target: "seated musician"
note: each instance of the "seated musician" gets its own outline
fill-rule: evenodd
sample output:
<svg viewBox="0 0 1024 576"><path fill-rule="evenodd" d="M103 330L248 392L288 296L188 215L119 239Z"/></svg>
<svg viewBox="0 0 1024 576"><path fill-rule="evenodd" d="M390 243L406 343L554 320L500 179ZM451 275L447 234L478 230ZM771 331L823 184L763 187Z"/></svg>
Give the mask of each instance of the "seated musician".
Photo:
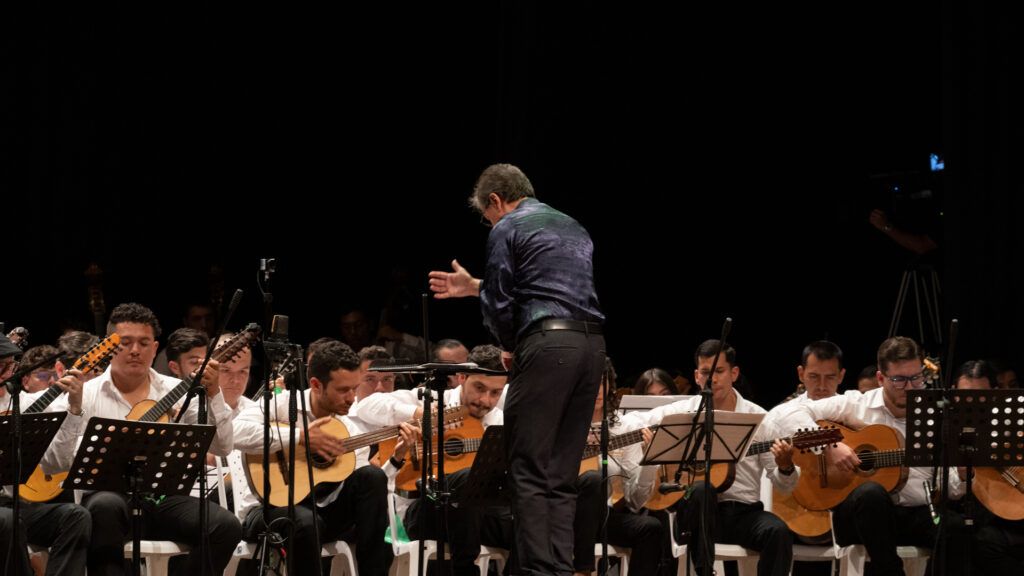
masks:
<svg viewBox="0 0 1024 576"><path fill-rule="evenodd" d="M735 480L726 491L717 495L717 518L703 518L704 500L709 494L704 482L696 482L681 515L680 529L689 533L688 553L698 571L714 558L707 558L702 543L702 522L707 521L717 542L736 544L759 552L758 572L759 576L788 575L792 561L792 537L785 523L775 515L765 511L760 499L760 484L763 470L767 472L772 483L783 493L791 492L798 478L792 459L792 445L777 439L768 452L742 459L735 467ZM728 344L719 355L715 373L711 375L711 366L720 343L712 338L702 343L695 352L695 379L703 389L710 377L715 409L734 412L764 414L764 409L744 398L732 386L739 376L735 350ZM655 408L643 415L646 425L658 424L666 415L695 411L700 403L700 397L692 397L681 401ZM770 440L775 432L761 425L753 440Z"/></svg>
<svg viewBox="0 0 1024 576"><path fill-rule="evenodd" d="M152 311L137 303L120 304L112 311L108 324L108 333L117 332L121 338L121 348L104 373L85 384L82 406L85 418L96 417L124 419L135 405L145 400L159 401L182 381L158 373L151 368L157 350L160 325ZM169 496L159 501L145 501L143 508L143 539L168 540L189 544L194 552L188 558L188 571L197 574L201 566L212 564L214 571L222 571L227 564L241 536L240 525L234 515L212 502L208 502L208 534L200 535L198 499L188 496ZM121 493L100 491L83 494L82 503L92 516L93 532L88 551L88 574L93 575L125 574L124 543L130 540L130 523L127 496ZM217 363L211 361L203 378L203 385L207 388L208 423L218 427L209 451L225 456L231 449L233 432L228 410L217 384ZM181 423L196 424L198 402L193 400L181 419ZM200 559L197 553L200 538L205 538L209 559ZM67 397L54 401L58 407Z"/></svg>
<svg viewBox="0 0 1024 576"><path fill-rule="evenodd" d="M296 574L314 574L322 543L337 540L354 530L357 569L361 576L383 576L387 570L388 559L386 544L383 538L387 524L387 482L385 474L379 468L368 465L369 447L355 450L355 471L340 483L319 483L314 488L313 493L296 503L296 522L293 554ZM310 452L326 460L332 460L344 454L345 447L341 439L323 430L333 420L343 424L351 436L367 432L346 416L355 399L356 390L362 379L359 356L348 346L338 341L325 341L313 348L308 367L309 388L304 392L307 412ZM263 447L264 414L260 403L247 406L235 419L235 447L245 453L261 455ZM252 506L245 515L244 538L254 542L267 527L280 534L287 534L287 529L279 519L288 517L287 507L274 507L265 519L262 506ZM274 395L271 422L287 422L290 390ZM285 429L273 429L271 452L286 450L288 436ZM296 432L296 450L303 450L303 434ZM272 488L275 492L288 490L283 481ZM314 540L313 521L318 525L320 542ZM298 467L295 474L307 474L306 467ZM278 469L274 456L273 468Z"/></svg>
<svg viewBox="0 0 1024 576"><path fill-rule="evenodd" d="M20 545L13 547L9 546L13 528L12 486L0 487L0 574L29 574L25 542L49 548L46 575L68 574L72 576L85 574L86 549L91 535L91 520L89 514L66 493L49 502L35 502L21 501L21 520ZM78 429L84 424L82 409L82 387L86 376L74 369L53 382L69 393L62 407L48 406L47 412L67 410L68 414L40 462L45 473L55 473L68 470L72 461L66 456L73 453ZM14 357L22 351L5 336L0 333L0 382L12 376L15 370ZM19 399L21 412L27 408L45 392L46 386L33 393L21 392ZM5 386L0 386L0 413L6 413L10 408L10 395ZM40 359L28 353L36 349L29 349L22 361L22 365L31 365ZM9 446L9 439L4 437L5 451Z"/></svg>
<svg viewBox="0 0 1024 576"><path fill-rule="evenodd" d="M511 537L507 523L508 517L507 510L489 510L487 514L476 508L454 507L449 512L449 539L454 572L457 576L480 574L474 563L479 553L481 543L509 549ZM494 408L508 380L506 375L458 374L459 386L444 392L445 407L462 405L468 409L466 428L479 425L481 429L493 424L500 425L503 421L502 411ZM398 390L390 393L380 393L369 395L360 402L359 417L370 426L389 426L421 419L422 405L416 390ZM412 503L406 512L404 520L408 535L414 539L434 538L436 524L433 507L420 499ZM490 345L476 346L470 353L469 361L487 369L503 371L500 348ZM446 477L455 502L469 475L470 467L453 472L446 467Z"/></svg>
<svg viewBox="0 0 1024 576"><path fill-rule="evenodd" d="M577 575L589 574L595 570L595 543L599 541L602 524L606 523L608 544L631 548L629 572L638 576L652 576L658 572L662 555L665 530L657 517L645 514L643 508L654 487L657 467L640 465L643 455L643 440L649 440L651 433L643 427L642 419L632 413L620 417L617 413L619 398L615 393L615 372L610 358L606 358L605 380L599 388L592 416L595 427L588 442L588 456L591 451L597 455L585 461L584 468L590 468L581 474L576 483L578 493L574 526L574 549L573 568ZM599 433L604 410L603 404L605 383L611 392L607 408L609 417L609 443L608 480L622 486L622 502L613 507L608 506L610 489L602 489L602 476L599 464ZM615 449L616 438L628 442ZM587 464L592 461L597 468Z"/></svg>
<svg viewBox="0 0 1024 576"><path fill-rule="evenodd" d="M903 574L903 566L896 549L898 545L934 546L937 529L929 512L924 482L932 480L932 468L909 468L909 477L901 489L891 494L878 482L868 481L855 487L833 511L833 522L836 540L840 545L863 544L870 558L869 574ZM906 393L908 389L924 388L926 381L923 352L916 342L907 337L895 337L884 340L877 352L878 371L876 377L881 387L864 393L851 392L812 402L791 402L779 406L772 419L782 433L792 433L801 428L815 427L817 419L835 421L856 429L871 424L881 424L897 430L903 436L906 431ZM861 460L847 443L841 443L824 451L828 466L841 472L852 473L861 465ZM950 493L955 499L962 494L962 486L955 470L950 470ZM957 518L952 515L941 522L945 532L956 530ZM959 563L954 550L950 548L949 567L954 569ZM879 450L888 449L878 445Z"/></svg>

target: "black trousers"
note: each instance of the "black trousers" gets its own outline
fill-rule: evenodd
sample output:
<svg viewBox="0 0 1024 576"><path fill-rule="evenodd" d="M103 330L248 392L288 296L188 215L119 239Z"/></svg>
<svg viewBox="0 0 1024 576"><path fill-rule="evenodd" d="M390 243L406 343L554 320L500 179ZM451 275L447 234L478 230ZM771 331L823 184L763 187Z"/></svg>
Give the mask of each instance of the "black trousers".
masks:
<svg viewBox="0 0 1024 576"><path fill-rule="evenodd" d="M16 545L12 545L11 540L13 535L14 519L9 497L0 497L0 547L0 574L23 575L31 574L28 558L27 546L25 538L26 534L23 521L20 526L20 536L19 541Z"/></svg>
<svg viewBox="0 0 1024 576"><path fill-rule="evenodd" d="M384 535L388 525L387 510L387 477L381 469L371 465L358 468L346 480L337 498L327 506L320 507L313 505L313 498L309 497L296 505L295 541L293 548L295 570L298 575L314 574L320 558L321 543L341 539L354 540L357 568L359 576L383 576L387 573L389 554ZM262 506L251 509L245 519L244 540L255 542L268 523L280 535L287 536L288 530L284 520L288 515L287 507L272 508L265 523ZM313 526L315 518L321 541L316 543Z"/></svg>
<svg viewBox="0 0 1024 576"><path fill-rule="evenodd" d="M858 487L838 506L833 511L833 521L837 543L841 545L864 544L870 559L865 572L869 575L904 575L903 565L895 550L898 544L932 548L936 545L937 528L933 522L927 506L907 507L894 505L891 497L881 485L870 481ZM963 522L958 514L951 513L942 517L943 534L946 542L962 543L964 532ZM946 574L955 575L960 573L963 556L961 546L948 546L946 550Z"/></svg>
<svg viewBox="0 0 1024 576"><path fill-rule="evenodd" d="M480 551L481 544L506 549L512 549L512 519L509 507L467 507L459 503L458 496L465 484L471 470L467 468L446 476L449 490L454 494L453 501L447 512L447 540L452 559L452 567L454 576L472 576L479 573L475 563ZM433 503L420 498L411 503L405 514L404 523L410 539L437 539L440 513Z"/></svg>
<svg viewBox="0 0 1024 576"><path fill-rule="evenodd" d="M506 454L513 499L515 545L521 574L532 576L544 574L566 576L572 572L573 532L576 492L574 486L605 361L605 344L602 336L567 330L536 332L524 337L516 347L504 413Z"/></svg>
<svg viewBox="0 0 1024 576"><path fill-rule="evenodd" d="M657 573L661 560L665 532L660 521L656 517L624 511L613 510L607 506L607 490L602 488L600 471L588 471L578 477L576 484L578 492L574 525L574 554L573 567L576 572L593 572L595 568L595 544L599 541L601 526L606 523L608 544L632 548L628 571L639 576L653 576Z"/></svg>
<svg viewBox="0 0 1024 576"><path fill-rule="evenodd" d="M792 537L787 526L780 518L764 510L761 502L751 504L732 501L717 502L715 518L704 518L704 499L709 496L704 482L695 484L685 508L681 528L689 533L688 554L699 571L708 562L714 562L713 558L707 558L701 529L703 521L707 521L715 542L736 544L759 552L758 576L785 576L789 574L792 561ZM717 493L712 488L711 495L717 499Z"/></svg>
<svg viewBox="0 0 1024 576"><path fill-rule="evenodd" d="M72 502L52 502L32 503L23 501L21 509L23 523L27 528L27 539L30 543L49 548L46 572L47 576L67 575L71 576L84 575L86 571L87 554L92 532L91 516L85 508Z"/></svg>
<svg viewBox="0 0 1024 576"><path fill-rule="evenodd" d="M980 572L1003 575L1016 574L1024 574L1024 521L1009 521L996 518L978 530L975 535L975 554L974 569Z"/></svg>
<svg viewBox="0 0 1024 576"><path fill-rule="evenodd" d="M202 574L220 574L229 562L242 534L241 525L232 513L213 502L207 502L208 534L202 535L199 529L199 499L189 496L170 496L160 502L145 501L143 505L142 524L142 535L144 539L177 541L189 545L193 550L183 568L191 576ZM111 492L97 492L84 496L83 505L91 516L94 528L88 550L88 572L90 576L119 576L127 573L123 547L131 538L130 510L127 495ZM205 540L208 558L198 558L198 545L201 538Z"/></svg>

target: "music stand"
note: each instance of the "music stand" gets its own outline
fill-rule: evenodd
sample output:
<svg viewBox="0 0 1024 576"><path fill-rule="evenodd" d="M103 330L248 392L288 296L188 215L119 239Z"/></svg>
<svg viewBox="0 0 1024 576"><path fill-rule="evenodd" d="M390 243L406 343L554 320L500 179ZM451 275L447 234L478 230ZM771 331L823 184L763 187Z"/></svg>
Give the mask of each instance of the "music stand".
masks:
<svg viewBox="0 0 1024 576"><path fill-rule="evenodd" d="M141 494L153 494L159 497L189 493L199 472L204 469L206 455L216 430L215 426L133 421L94 417L86 424L81 443L63 487L86 490L128 493L131 510L133 549L132 553L133 573L139 575L141 568L140 544L141 540Z"/></svg>
<svg viewBox="0 0 1024 576"><path fill-rule="evenodd" d="M10 442L0 442L0 485L17 485L24 484L38 465L66 417L66 412L21 414L21 443L22 465L21 473L16 479L14 459L15 455L10 448ZM0 416L0 437L8 439L13 437L13 414Z"/></svg>
<svg viewBox="0 0 1024 576"><path fill-rule="evenodd" d="M459 506L485 506L507 504L512 498L507 482L508 471L505 457L503 425L492 425L487 427L465 485L458 500Z"/></svg>
<svg viewBox="0 0 1024 576"><path fill-rule="evenodd" d="M974 466L1000 467L1005 466L1020 466L1024 460L1024 392L1017 390L964 390L928 389L907 391L907 427L906 460L908 466L963 466L967 468L964 507L965 524L969 529L973 527L972 506L973 501L972 486ZM943 449L948 451L944 459L941 454Z"/></svg>
<svg viewBox="0 0 1024 576"><path fill-rule="evenodd" d="M689 412L667 415L654 431L654 436L644 455L641 465L660 464L685 464L689 462L695 462L698 451L702 451L706 442L703 438L704 414ZM714 420L713 441L711 445L711 459L712 463L735 462L744 456L755 433L764 415L714 410Z"/></svg>

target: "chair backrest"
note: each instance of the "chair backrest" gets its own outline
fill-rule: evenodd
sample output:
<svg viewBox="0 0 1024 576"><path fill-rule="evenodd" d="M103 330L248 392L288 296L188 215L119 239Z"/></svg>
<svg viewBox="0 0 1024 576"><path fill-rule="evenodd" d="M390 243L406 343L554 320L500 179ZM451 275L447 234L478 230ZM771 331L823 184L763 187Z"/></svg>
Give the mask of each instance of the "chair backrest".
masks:
<svg viewBox="0 0 1024 576"><path fill-rule="evenodd" d="M240 521L244 521L243 512L243 506L248 490L248 482L242 453L238 450L234 450L227 456L228 468L232 476L231 486L233 497L233 512Z"/></svg>
<svg viewBox="0 0 1024 576"><path fill-rule="evenodd" d="M761 477L760 488L760 498L764 505L764 509L767 511L772 511L773 495L773 486L771 481L768 476L767 471L764 471Z"/></svg>

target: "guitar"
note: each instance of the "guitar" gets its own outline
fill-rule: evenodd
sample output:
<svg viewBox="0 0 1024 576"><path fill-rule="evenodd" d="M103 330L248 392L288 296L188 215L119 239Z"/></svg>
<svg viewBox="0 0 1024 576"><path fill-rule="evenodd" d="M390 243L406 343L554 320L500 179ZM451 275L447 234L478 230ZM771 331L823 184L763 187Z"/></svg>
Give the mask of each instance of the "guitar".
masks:
<svg viewBox="0 0 1024 576"><path fill-rule="evenodd" d="M445 473L449 474L472 466L480 446L484 430L481 419L468 415L459 422L459 427L445 434L443 456ZM422 458L423 444L418 442L416 447L411 449L405 463L396 476L395 483L396 490L402 491L402 495L409 498L416 497L417 491L416 482L422 478ZM378 453L382 462L393 454L397 439L392 439L381 443ZM433 465L438 466L437 452L434 448L433 457Z"/></svg>
<svg viewBox="0 0 1024 576"><path fill-rule="evenodd" d="M43 502L51 500L62 492L61 483L67 476L67 471L51 475L43 472L41 466L37 466L27 481L20 486L20 496L24 499L31 502ZM71 368L79 370L85 373L96 371L106 364L119 349L120 339L119 335L114 333L96 344L75 361ZM22 413L27 414L40 413L45 409L64 392L57 384L52 385Z"/></svg>
<svg viewBox="0 0 1024 576"><path fill-rule="evenodd" d="M798 451L794 456L794 462L797 463L797 455L807 453L811 448L825 446L843 441L844 433L836 426L822 424L821 428L799 431L790 437L781 439L793 445ZM735 478L735 463L713 464L710 473L706 476L702 463L684 470L679 482L689 484L704 480L705 475L719 493L728 490ZM656 490L645 505L648 509L661 510L674 504L685 495L686 491L670 492L664 495ZM752 442L746 452L747 457L768 452L775 440ZM657 483L674 481L679 465L661 465ZM802 467L801 474L801 482L804 472Z"/></svg>
<svg viewBox="0 0 1024 576"><path fill-rule="evenodd" d="M1024 519L1024 467L1015 466L1013 467L980 467L974 469L975 473L973 480L973 493L986 508L1001 518L1012 521Z"/></svg>
<svg viewBox="0 0 1024 576"><path fill-rule="evenodd" d="M814 545L831 544L831 523L829 511L809 510L804 507L791 494L784 494L773 488L772 512L784 521L803 543Z"/></svg>
<svg viewBox="0 0 1024 576"><path fill-rule="evenodd" d="M909 472L905 465L904 436L897 430L881 424L870 425L860 430L854 430L840 424L822 421L819 425L833 425L841 431L846 443L851 447L861 460L860 468L852 472L842 472L829 465L824 454L811 452L794 455L794 463L801 467L801 475L793 495L799 504L810 510L821 511L832 509L839 504L857 487L869 481L877 482L891 493L900 489L906 482Z"/></svg>
<svg viewBox="0 0 1024 576"><path fill-rule="evenodd" d="M186 376L182 381L158 401L149 399L143 400L135 404L125 418L127 420L146 422L166 422L170 419L167 413L193 386L193 378ZM251 345L259 335L260 327L253 323L231 338L213 352L212 359L222 363L231 360L246 347Z"/></svg>
<svg viewBox="0 0 1024 576"><path fill-rule="evenodd" d="M325 483L336 483L344 481L355 469L355 450L400 436L400 426L391 426L351 437L346 427L340 420L332 418L321 427L322 431L343 440L344 454L331 460L326 460L312 453L313 485L309 483L305 450L296 449L294 487L295 503L305 499L315 486ZM275 506L288 506L288 457L282 449L271 455L270 478L271 490L270 503ZM245 454L247 477L251 490L262 501L264 497L263 487L264 481L263 459L261 452L256 454ZM462 422L466 410L459 406L445 409L444 420L446 426ZM277 431L282 436L288 433L289 428L286 424L276 423Z"/></svg>

